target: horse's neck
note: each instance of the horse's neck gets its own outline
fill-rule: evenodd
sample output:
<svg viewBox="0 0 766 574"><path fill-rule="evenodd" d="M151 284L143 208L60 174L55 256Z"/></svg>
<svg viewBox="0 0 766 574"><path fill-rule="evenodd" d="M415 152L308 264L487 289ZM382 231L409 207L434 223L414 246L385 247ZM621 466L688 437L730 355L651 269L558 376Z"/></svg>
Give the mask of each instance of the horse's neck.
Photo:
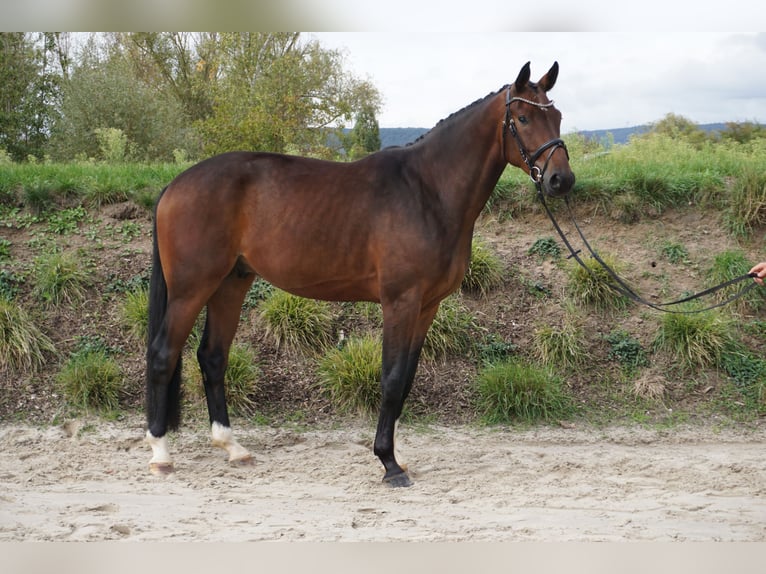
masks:
<svg viewBox="0 0 766 574"><path fill-rule="evenodd" d="M439 196L443 205L458 219L463 220L463 224L472 226L483 209L500 177L506 164L499 140L499 125L502 119L499 114L496 122L489 119L496 115L491 112L492 106L488 103L471 112L471 117L461 118L442 128L444 133L434 133L423 148L423 160L428 166L434 190Z"/></svg>

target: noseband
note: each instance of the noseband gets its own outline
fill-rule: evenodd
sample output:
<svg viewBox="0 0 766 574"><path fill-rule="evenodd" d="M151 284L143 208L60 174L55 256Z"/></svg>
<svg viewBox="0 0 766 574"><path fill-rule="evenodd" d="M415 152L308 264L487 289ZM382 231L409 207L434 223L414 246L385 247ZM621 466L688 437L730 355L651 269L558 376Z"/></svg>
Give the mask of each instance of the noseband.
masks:
<svg viewBox="0 0 766 574"><path fill-rule="evenodd" d="M537 107L544 111L553 106L554 101L544 104L519 97L511 97L511 85L506 88L506 111L502 135L503 141L502 145L504 156L507 162L506 145L506 132L510 131L519 148L520 155L528 168L530 177L537 187L538 193L542 193L542 184L544 175L553 154L558 148L563 148L569 160L568 150L563 140L559 138L552 139L542 145L530 155L522 142L510 110L511 103L518 101ZM535 164L546 150L550 150L541 169Z"/></svg>

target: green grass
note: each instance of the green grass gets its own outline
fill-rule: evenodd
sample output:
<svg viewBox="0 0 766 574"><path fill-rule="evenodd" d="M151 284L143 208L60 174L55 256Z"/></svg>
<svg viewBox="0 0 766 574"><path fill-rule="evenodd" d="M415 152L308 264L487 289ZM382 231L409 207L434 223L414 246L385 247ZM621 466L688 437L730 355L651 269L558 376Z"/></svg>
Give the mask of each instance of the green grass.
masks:
<svg viewBox="0 0 766 574"><path fill-rule="evenodd" d="M331 306L325 302L295 296L280 290L276 290L260 304L260 317L266 333L275 343L279 349L284 347L302 354L308 354L320 351L330 344L333 327L333 315Z"/></svg>
<svg viewBox="0 0 766 574"><path fill-rule="evenodd" d="M123 385L123 378L121 370L116 361L105 352L100 350L89 350L74 353L69 359L58 374L56 380L61 391L68 403L75 407L87 410L92 409L99 411L115 411L119 405L119 395Z"/></svg>
<svg viewBox="0 0 766 574"><path fill-rule="evenodd" d="M580 266L576 261L572 261L567 265L568 279L567 289L570 295L575 302L583 305L592 307L600 311L618 310L626 308L629 302L626 296L615 290L612 286L614 282L611 277L594 257L582 258L585 267ZM618 276L622 277L625 266L612 255L605 253L599 253L601 258Z"/></svg>
<svg viewBox="0 0 766 574"><path fill-rule="evenodd" d="M461 288L465 291L483 296L492 290L502 285L503 281L503 263L487 244L479 238L474 237L471 249L471 258L469 266L462 282Z"/></svg>
<svg viewBox="0 0 766 574"><path fill-rule="evenodd" d="M434 361L452 356L468 354L473 346L473 332L475 328L474 318L462 303L459 295L452 295L441 302L439 309L427 334L422 353L423 359Z"/></svg>
<svg viewBox="0 0 766 574"><path fill-rule="evenodd" d="M55 353L55 348L50 338L43 333L28 314L19 304L0 295L0 367L9 368L15 371L38 371L45 363L47 354Z"/></svg>
<svg viewBox="0 0 766 574"><path fill-rule="evenodd" d="M728 228L735 236L748 236L757 228L766 224L766 174L763 170L763 165L745 165L734 180L728 199L728 204L724 219Z"/></svg>
<svg viewBox="0 0 766 574"><path fill-rule="evenodd" d="M561 371L565 370L576 369L583 365L587 361L586 348L584 343L585 335L580 325L576 321L566 318L562 326L544 325L536 328L533 335L534 355L542 364Z"/></svg>
<svg viewBox="0 0 766 574"><path fill-rule="evenodd" d="M676 367L686 373L694 372L706 367L718 366L724 353L734 340L732 323L716 310L689 314L669 313L663 315L653 345L656 350L664 352L670 357ZM694 308L687 305L681 310L693 310Z"/></svg>
<svg viewBox="0 0 766 574"><path fill-rule="evenodd" d="M149 295L148 288L144 287L126 293L125 298L122 303L121 312L123 324L131 336L138 341L145 342L148 332L148 313Z"/></svg>
<svg viewBox="0 0 766 574"><path fill-rule="evenodd" d="M475 385L476 408L482 419L489 424L506 424L518 421L528 422L560 420L571 416L573 410L572 401L564 390L562 379L548 368L528 363L521 359L513 359L485 366L478 374Z"/></svg>
<svg viewBox="0 0 766 574"><path fill-rule="evenodd" d="M370 414L374 413L380 405L381 395L380 385L382 368L382 350L380 337L372 335L367 335L360 337L350 337L341 348L330 348L321 359L318 366L319 383L324 392L329 396L334 407L341 413Z"/></svg>
<svg viewBox="0 0 766 574"><path fill-rule="evenodd" d="M53 252L38 256L34 261L32 273L34 286L32 292L36 299L47 306L56 306L60 304L75 305L84 300L88 288L93 282L89 271L85 269L80 259L72 253Z"/></svg>

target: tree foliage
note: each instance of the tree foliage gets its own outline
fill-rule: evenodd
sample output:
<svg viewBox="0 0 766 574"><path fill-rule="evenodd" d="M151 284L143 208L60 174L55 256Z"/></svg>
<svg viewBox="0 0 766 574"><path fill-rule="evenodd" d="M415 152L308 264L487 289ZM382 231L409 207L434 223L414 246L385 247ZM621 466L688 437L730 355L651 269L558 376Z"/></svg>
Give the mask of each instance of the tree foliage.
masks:
<svg viewBox="0 0 766 574"><path fill-rule="evenodd" d="M52 68L55 57L55 38L61 36L53 33L37 34L15 32L0 34L0 149L5 150L15 161L23 160L31 156L41 156L56 113L56 106L59 92L60 76L56 75Z"/></svg>
<svg viewBox="0 0 766 574"><path fill-rule="evenodd" d="M354 127L351 133L351 146L350 155L354 160L379 150L381 146L381 142L379 126L376 116L375 110L369 106L363 106L361 110L357 115Z"/></svg>

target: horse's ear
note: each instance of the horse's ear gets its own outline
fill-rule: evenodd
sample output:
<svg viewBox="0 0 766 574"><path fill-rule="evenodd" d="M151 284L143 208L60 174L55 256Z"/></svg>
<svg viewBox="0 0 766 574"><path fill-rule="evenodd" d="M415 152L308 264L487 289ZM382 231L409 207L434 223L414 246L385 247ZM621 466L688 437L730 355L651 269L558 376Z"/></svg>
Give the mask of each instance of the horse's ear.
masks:
<svg viewBox="0 0 766 574"><path fill-rule="evenodd" d="M529 81L530 77L530 62L527 62L521 69L517 78L515 81L515 86L517 94L523 91Z"/></svg>
<svg viewBox="0 0 766 574"><path fill-rule="evenodd" d="M547 92L553 88L555 84L558 75L559 69L558 62L554 62L548 73L541 78L538 84L544 92Z"/></svg>

